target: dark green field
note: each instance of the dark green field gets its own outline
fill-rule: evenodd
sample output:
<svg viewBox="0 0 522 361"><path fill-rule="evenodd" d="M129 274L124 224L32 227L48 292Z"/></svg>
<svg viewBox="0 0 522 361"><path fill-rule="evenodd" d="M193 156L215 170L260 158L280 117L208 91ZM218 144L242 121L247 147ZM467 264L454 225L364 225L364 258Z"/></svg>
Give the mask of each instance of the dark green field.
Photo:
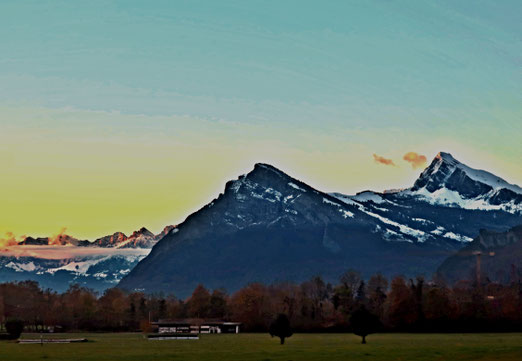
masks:
<svg viewBox="0 0 522 361"><path fill-rule="evenodd" d="M272 339L267 334L203 335L197 340L149 341L139 334L111 333L107 334L85 334L55 335L46 337L86 337L91 342L74 344L64 344L24 345L6 341L0 341L0 361L33 360L71 361L82 360L120 360L131 361L160 360L327 360L445 360L522 360L522 334L376 334L368 337L368 344L360 345L360 338L350 334L297 334L288 339L286 344L281 346L278 339ZM23 338L39 338L39 335L24 334Z"/></svg>

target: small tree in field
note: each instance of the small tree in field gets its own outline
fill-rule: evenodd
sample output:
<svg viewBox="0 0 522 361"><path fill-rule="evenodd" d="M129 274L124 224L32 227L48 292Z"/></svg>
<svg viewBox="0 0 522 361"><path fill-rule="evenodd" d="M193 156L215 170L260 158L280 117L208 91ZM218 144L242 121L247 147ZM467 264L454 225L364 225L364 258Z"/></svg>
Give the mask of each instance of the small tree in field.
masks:
<svg viewBox="0 0 522 361"><path fill-rule="evenodd" d="M5 327L10 339L18 339L23 331L24 327L24 325L23 321L17 319L14 319L6 321L5 326Z"/></svg>
<svg viewBox="0 0 522 361"><path fill-rule="evenodd" d="M379 318L375 315L371 313L363 306L359 308L351 314L350 321L354 334L362 337L362 344L366 344L366 336L376 332L380 324Z"/></svg>
<svg viewBox="0 0 522 361"><path fill-rule="evenodd" d="M277 318L272 322L269 328L269 332L272 337L275 336L279 337L282 345L283 345L286 337L291 337L293 333L290 326L290 322L288 318L285 314L279 314Z"/></svg>

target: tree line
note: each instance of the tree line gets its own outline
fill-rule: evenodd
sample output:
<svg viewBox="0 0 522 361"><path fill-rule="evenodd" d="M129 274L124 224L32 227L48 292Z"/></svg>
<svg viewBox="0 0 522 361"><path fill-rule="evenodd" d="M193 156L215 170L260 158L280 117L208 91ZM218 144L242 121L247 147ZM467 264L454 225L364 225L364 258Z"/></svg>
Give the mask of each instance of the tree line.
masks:
<svg viewBox="0 0 522 361"><path fill-rule="evenodd" d="M506 331L522 331L522 285L519 280L508 285L461 281L450 287L442 282L427 281L420 277L409 279L399 276L390 281L378 273L365 282L357 271L350 270L341 276L337 284L326 283L320 276L299 284L283 283L268 285L252 283L231 294L222 289L208 290L202 285L197 286L189 298L179 299L173 295L126 292L118 288L111 288L100 294L90 289L74 284L65 292L60 294L48 289L44 290L35 281L0 283L0 325L14 319L22 320L27 330L39 332L53 329L67 331L126 331L149 330L149 321L164 319L216 319L242 322L244 331L267 331L271 323L279 314L285 314L291 323L293 330L301 332L339 332L351 330L351 315L362 307L379 320L381 331L427 332Z"/></svg>

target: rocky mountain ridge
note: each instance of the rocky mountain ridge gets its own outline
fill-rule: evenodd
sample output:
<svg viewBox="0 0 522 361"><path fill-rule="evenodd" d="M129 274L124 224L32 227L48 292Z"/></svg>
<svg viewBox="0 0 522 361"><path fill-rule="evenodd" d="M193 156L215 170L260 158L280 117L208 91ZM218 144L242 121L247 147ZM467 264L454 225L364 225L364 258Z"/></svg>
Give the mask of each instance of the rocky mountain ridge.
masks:
<svg viewBox="0 0 522 361"><path fill-rule="evenodd" d="M348 196L337 193L327 194L315 189L268 164L258 163L251 172L227 183L224 192L206 206L189 216L178 228L160 241L152 250L120 283L121 288L150 291L172 291L181 296L187 295L200 282L211 288L224 287L231 291L251 282L300 281L319 274L332 282L348 268L358 269L366 276L379 272L389 276L400 274L415 276L419 274L430 276L441 262L473 239L481 227L500 231L522 222L521 215L515 210L502 207L484 209L462 207L457 204L432 202L412 192L421 188L422 182L449 186L448 180L457 168L446 153L441 153L423 173L412 189L382 193L367 191L354 196ZM478 196L486 194L486 188L463 179L461 191L455 181L450 187L461 195ZM435 169L434 163L439 164L438 169L455 167L443 178ZM474 194L469 193L469 186L481 188ZM518 197L515 192L514 200L508 200L518 206Z"/></svg>
<svg viewBox="0 0 522 361"><path fill-rule="evenodd" d="M42 237L34 238L30 236L17 243L18 246L66 246L89 247L116 248L152 248L153 245L177 226L169 225L164 228L161 232L155 235L147 229L143 227L128 236L121 232L115 232L114 234L101 237L93 241L83 240L79 240L66 234L60 234L56 236L48 237Z"/></svg>

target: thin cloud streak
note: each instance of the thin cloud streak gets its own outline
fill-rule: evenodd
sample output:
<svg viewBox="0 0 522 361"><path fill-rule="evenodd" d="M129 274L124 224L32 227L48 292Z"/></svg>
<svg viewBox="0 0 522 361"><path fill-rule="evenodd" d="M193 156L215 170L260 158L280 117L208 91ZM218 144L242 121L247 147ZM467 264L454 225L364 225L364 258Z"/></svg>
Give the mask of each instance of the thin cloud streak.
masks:
<svg viewBox="0 0 522 361"><path fill-rule="evenodd" d="M9 231L5 232L5 237L1 238L0 239L0 247L4 247L13 246L17 245L18 243L19 242L25 239L25 235L20 237L18 237L12 232Z"/></svg>
<svg viewBox="0 0 522 361"><path fill-rule="evenodd" d="M374 153L373 156L375 162L381 164L393 166L396 166L392 159L388 159L378 155Z"/></svg>

